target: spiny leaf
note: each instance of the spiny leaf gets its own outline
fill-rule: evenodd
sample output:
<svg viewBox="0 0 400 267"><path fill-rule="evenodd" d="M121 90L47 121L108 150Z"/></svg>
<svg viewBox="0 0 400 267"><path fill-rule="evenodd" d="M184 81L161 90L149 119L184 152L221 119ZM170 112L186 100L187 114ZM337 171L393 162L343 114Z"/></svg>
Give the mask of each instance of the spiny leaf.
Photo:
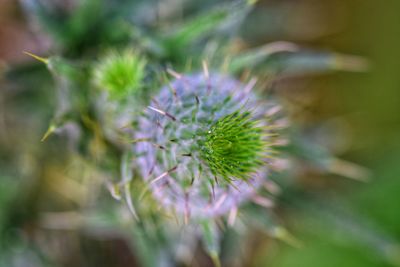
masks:
<svg viewBox="0 0 400 267"><path fill-rule="evenodd" d="M327 52L314 52L300 51L300 47L290 42L274 42L260 47L249 50L236 56L229 65L229 70L232 72L237 72L247 68L262 64L266 69L273 73L282 72L285 74L302 74L331 71L339 70L354 71L365 71L368 69L369 65L368 61L361 57L347 55Z"/></svg>
<svg viewBox="0 0 400 267"><path fill-rule="evenodd" d="M298 50L297 45L289 42L285 42L275 42L258 47L245 52L238 55L233 59L229 65L229 70L232 72L237 72L243 70L261 63L268 59L273 55L277 53L284 52L294 52Z"/></svg>
<svg viewBox="0 0 400 267"><path fill-rule="evenodd" d="M201 15L194 19L185 23L178 29L173 33L166 38L166 42L172 45L182 47L187 45L192 42L197 40L202 37L216 27L226 18L228 14L227 10L223 9L217 9L212 11L205 14Z"/></svg>

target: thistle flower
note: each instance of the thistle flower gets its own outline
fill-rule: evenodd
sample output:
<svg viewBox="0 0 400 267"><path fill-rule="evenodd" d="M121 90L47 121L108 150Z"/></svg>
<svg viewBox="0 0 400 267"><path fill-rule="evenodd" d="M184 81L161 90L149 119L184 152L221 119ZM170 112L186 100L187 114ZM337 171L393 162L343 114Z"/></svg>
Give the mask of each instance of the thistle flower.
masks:
<svg viewBox="0 0 400 267"><path fill-rule="evenodd" d="M272 146L277 142L273 132L279 127L276 121L279 107L274 101L261 101L252 90L255 85L254 78L246 85L226 75L215 73L209 73L206 67L205 72L184 75L173 73L176 79L162 88L157 96L139 119L138 128L135 137L134 151L137 155L137 164L142 176L149 185L155 199L160 202L165 209L183 215L186 222L190 217L198 219L210 218L230 213L230 217L234 218L239 205L249 199L266 205L269 201L257 195L257 190L268 178L271 163L274 159Z"/></svg>

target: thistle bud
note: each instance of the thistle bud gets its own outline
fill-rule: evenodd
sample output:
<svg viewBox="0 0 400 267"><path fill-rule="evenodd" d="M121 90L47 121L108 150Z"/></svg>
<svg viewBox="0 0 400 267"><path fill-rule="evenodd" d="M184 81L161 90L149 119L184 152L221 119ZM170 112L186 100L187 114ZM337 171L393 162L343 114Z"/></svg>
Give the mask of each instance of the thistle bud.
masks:
<svg viewBox="0 0 400 267"><path fill-rule="evenodd" d="M210 73L206 72L184 75L175 74L176 79L163 87L147 109L139 119L138 128L135 138L134 150L137 156L137 164L142 176L149 185L154 197L165 209L183 215L186 221L190 218L201 219L210 218L236 212L239 205L247 200L257 199L257 190L268 177L270 170L269 165L273 159L272 147L276 141L273 133L278 126L274 123L279 106L273 101L261 101L252 89L255 84L254 80L246 85L226 75Z"/></svg>
<svg viewBox="0 0 400 267"><path fill-rule="evenodd" d="M94 83L100 88L106 91L111 99L120 99L133 94L140 88L145 74L144 69L146 63L143 58L131 49L128 49L121 52L114 51L110 51L98 61L94 68Z"/></svg>
<svg viewBox="0 0 400 267"><path fill-rule="evenodd" d="M145 60L137 53L130 49L127 49L120 52L115 51L111 51L101 58L93 67L93 82L97 88L96 106L103 129L106 137L116 143L120 143L121 130L128 125L130 125L134 119L136 110L141 107L141 97L143 84L143 80L145 75Z"/></svg>

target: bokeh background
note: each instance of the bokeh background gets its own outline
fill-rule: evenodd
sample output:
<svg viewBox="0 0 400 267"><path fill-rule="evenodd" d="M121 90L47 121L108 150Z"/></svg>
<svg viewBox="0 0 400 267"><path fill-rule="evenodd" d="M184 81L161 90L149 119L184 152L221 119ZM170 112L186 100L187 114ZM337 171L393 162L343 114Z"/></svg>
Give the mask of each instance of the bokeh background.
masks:
<svg viewBox="0 0 400 267"><path fill-rule="evenodd" d="M280 220L291 232L297 242L285 242L271 238L268 234L255 232L240 245L242 260L237 264L227 244L222 254L222 262L227 266L270 266L275 267L350 266L400 266L400 5L398 0L375 1L367 0L261 0L240 27L240 44L251 48L278 40L290 41L311 49L344 53L362 56L370 62L370 70L363 72L340 72L282 77L275 82L275 89L296 105L296 120L309 130L310 139L323 137L320 141L333 149L341 158L367 168L370 173L367 181L357 181L332 175L323 175L313 172L303 172L288 190L284 191L277 204L277 213ZM47 34L46 29L29 12L29 1L0 0L0 253L0 266L150 266L151 251L140 251L129 239L140 239L139 235L123 223L128 220L115 214L118 205L96 181L75 181L74 177L86 172L90 167L66 158L68 144L63 141L62 135L51 137L45 142L39 142L48 126L55 108L53 86L54 82L44 66L21 52L28 51L41 55L51 55L57 45ZM168 13L168 8L182 7L182 15L207 9L214 1L195 1L188 10L183 8L186 1L161 1L152 1L154 10L144 10L144 16L153 14L155 9L161 14ZM89 35L77 35L67 54L73 58L82 46L99 45L104 40L94 31ZM191 266L212 266L207 256L199 249ZM93 206L110 211L106 219L91 213ZM100 227L88 229L79 227L82 220L89 220ZM73 10L75 1L58 1L64 8ZM115 227L103 227L112 225L115 220L121 224ZM99 203L94 196L104 194ZM84 206L88 213L77 213Z"/></svg>

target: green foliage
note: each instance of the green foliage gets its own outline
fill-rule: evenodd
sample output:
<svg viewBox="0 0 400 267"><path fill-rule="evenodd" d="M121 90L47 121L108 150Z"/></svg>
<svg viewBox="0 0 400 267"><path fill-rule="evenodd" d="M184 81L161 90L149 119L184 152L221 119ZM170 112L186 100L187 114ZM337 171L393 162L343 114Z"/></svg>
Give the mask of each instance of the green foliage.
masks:
<svg viewBox="0 0 400 267"><path fill-rule="evenodd" d="M203 49L206 41L212 39L209 37L215 37L215 33L219 31L222 25L229 21L233 11L232 5L224 5L200 14L193 18L191 18L180 24L162 37L160 43L163 48L164 56L165 57L172 61L185 64L189 55L194 60L197 58L192 55ZM195 46L200 43L202 45Z"/></svg>
<svg viewBox="0 0 400 267"><path fill-rule="evenodd" d="M183 47L198 39L202 37L216 28L219 24L225 20L228 15L227 10L221 9L217 9L212 11L205 14L201 15L194 19L184 24L173 33L166 38L166 42L174 46Z"/></svg>
<svg viewBox="0 0 400 267"><path fill-rule="evenodd" d="M42 28L46 30L61 49L68 54L76 56L85 51L92 50L94 46L101 44L114 44L128 41L131 36L131 28L127 27L124 18L131 14L124 14L138 1L122 0L117 2L92 0L82 1L75 1L78 3L70 11L63 8L62 1L55 3L57 1L35 1L30 1L29 9L38 18Z"/></svg>
<svg viewBox="0 0 400 267"><path fill-rule="evenodd" d="M251 112L243 112L237 111L220 119L216 122L204 133L204 139L199 141L201 149L200 153L202 158L207 162L212 172L216 175L220 175L224 178L234 177L240 179L247 179L248 175L255 171L256 168L262 164L262 154L267 148L267 143L262 140L262 131L261 127L257 126L257 121L252 120Z"/></svg>
<svg viewBox="0 0 400 267"><path fill-rule="evenodd" d="M99 88L107 90L111 98L122 98L128 95L133 94L140 88L145 72L144 72L146 61L133 50L128 49L123 51L111 51L102 58L99 61L93 68L94 70L94 82Z"/></svg>
<svg viewBox="0 0 400 267"><path fill-rule="evenodd" d="M289 74L297 74L320 73L329 72L334 70L355 71L364 71L368 69L369 65L368 61L361 57L343 54L328 52L305 51L299 46L289 42L280 41L271 43L242 52L233 58L229 66L229 70L234 73L242 71L250 67L261 67L264 73L267 71L272 74L280 73Z"/></svg>
<svg viewBox="0 0 400 267"><path fill-rule="evenodd" d="M60 254L62 258L101 259L102 250L94 250L93 254L73 255L78 250L68 242L70 237L82 239L88 229L99 240L104 240L117 228L124 235L144 266L167 265L202 265L186 262L194 248L182 240L193 233L183 231L175 214L164 214L159 201L154 199L136 166L136 156L123 150L130 145L130 133L136 131L141 110L152 100L153 93L166 78L162 75L166 67L182 73L194 71L204 61L212 74L219 67L230 76L239 73L271 77L275 87L274 74L294 75L325 72L335 70L364 70L368 64L360 58L328 52L313 52L287 42L276 42L256 47L263 40L286 35L291 31L272 36L263 35L252 41L236 31L256 0L220 1L171 1L137 0L104 1L98 0L70 1L33 0L20 2L30 14L38 18L41 28L51 38L49 50L40 53L56 55L48 58L34 57L46 64L54 79L51 89L47 77L33 66L13 68L7 76L5 99L1 94L0 104L8 114L0 117L0 142L13 148L0 152L3 173L7 164L23 178L21 185L14 179L3 177L0 187L0 226L5 234L14 231L22 234L20 240L11 235L2 236L6 248L0 252L0 266L14 266L13 261L39 266L31 257L42 250L56 262L53 251L48 251L43 237L65 244ZM380 257L391 266L399 266L397 238L399 234L396 191L397 179L381 183L400 172L395 168L396 161L384 166L379 179L365 186L370 189L349 202L377 224L376 228L360 226L360 219L350 224L343 214L309 211L331 209L324 206L296 205L306 201L301 191L290 190L292 186L313 190L315 177L314 170L339 174L355 172L350 164L339 165L336 157L315 138L313 122L307 125L308 111L315 111L307 99L299 99L293 94L295 109L288 104L288 111L294 110L301 123L304 114L307 129L300 136L301 126L288 138L291 143L280 150L289 157L291 173L269 172L267 179L279 181L284 201L277 200L273 192L258 192L260 197L274 198L279 213L280 205L287 203L287 194L294 198L285 214L300 212L283 223L311 220L301 231L321 235L323 240L302 235L299 239L307 238L305 248L298 245L296 232L293 238L270 211L251 203L243 203L237 217L234 209L230 210L228 224L251 236L257 230L295 246L297 250L283 247L275 265L256 260L261 255L276 255L269 241L266 254L260 252L261 245L247 249L249 243L244 234L228 244L234 248L228 254L222 245L226 236L223 217L214 221L206 220L195 226L203 243L203 248L219 267L219 255L240 260L223 266L320 266L324 262L331 266L369 266L374 263L360 255ZM169 115L183 114L182 121L164 115L173 138L168 144L153 144L162 158L173 148L195 138L200 141L181 153L173 152L173 159L182 155L182 162L192 161L197 169L198 151L203 163L207 164L217 178L247 180L263 163L271 144L264 140L265 129L253 120L250 112L237 111L211 123L224 105L193 105L192 120L186 106ZM343 95L352 92L346 101L369 110L364 122L373 125L370 129L360 129L360 137L388 132L386 127L377 127L382 117L387 121L397 119L395 110L386 110L397 105L378 104L368 101L383 93L375 89L391 86L386 72L399 69L394 65L382 69L382 78L365 89L343 88L338 105L345 106ZM225 190L225 183L215 184L209 172L205 179L193 179L182 170L184 178L180 184L186 194L196 181L205 181L205 191ZM265 18L248 29L255 32L261 25L275 28L274 16L282 17L278 7L270 13L260 13ZM39 146L41 123L50 119L49 110L56 110L48 131L42 140L54 134ZM128 46L137 50L112 50L92 65L92 58L105 48ZM51 146L55 148L61 166L55 168L40 155L50 155ZM325 187L316 187L321 194L311 201L321 202L327 190L335 187L331 178ZM386 162L375 150L368 153L360 149L363 156ZM181 127L190 125L190 120L202 131L180 131ZM83 219L82 228L72 229L76 221L69 211ZM114 198L127 205L114 204L103 188L104 183ZM386 149L385 144L389 138L377 138L377 148ZM221 207L227 200L216 193L214 201ZM110 96L105 100L92 90L94 86ZM107 248L122 248L119 242L107 242ZM255 259L253 263L239 263L242 256ZM166 173L175 179L179 174L174 168ZM158 116L171 111L161 104ZM280 98L282 90L270 90L274 97ZM200 112L213 113L198 120L196 116ZM78 170L70 177L64 174L66 169ZM343 244L326 245L337 237ZM119 259L120 253L112 250L111 259ZM175 247L179 243L183 243L185 254ZM51 106L47 101L55 95L57 100ZM78 162L93 166L83 170ZM243 251L251 255L240 255L241 246L246 246ZM284 38L306 41L308 29L304 38ZM324 225L316 230L319 220L324 220ZM306 105L303 113L296 105ZM72 155L76 159L71 163L66 159ZM21 191L26 182L30 190ZM387 101L396 101L394 93ZM255 8L261 10L265 4L261 3ZM57 219L46 224L48 217ZM16 102L15 95L24 100ZM146 61L139 53L146 53ZM360 42L371 44L371 39ZM379 261L373 266L384 266ZM199 174L205 171L201 164ZM18 198L20 205L13 205Z"/></svg>

